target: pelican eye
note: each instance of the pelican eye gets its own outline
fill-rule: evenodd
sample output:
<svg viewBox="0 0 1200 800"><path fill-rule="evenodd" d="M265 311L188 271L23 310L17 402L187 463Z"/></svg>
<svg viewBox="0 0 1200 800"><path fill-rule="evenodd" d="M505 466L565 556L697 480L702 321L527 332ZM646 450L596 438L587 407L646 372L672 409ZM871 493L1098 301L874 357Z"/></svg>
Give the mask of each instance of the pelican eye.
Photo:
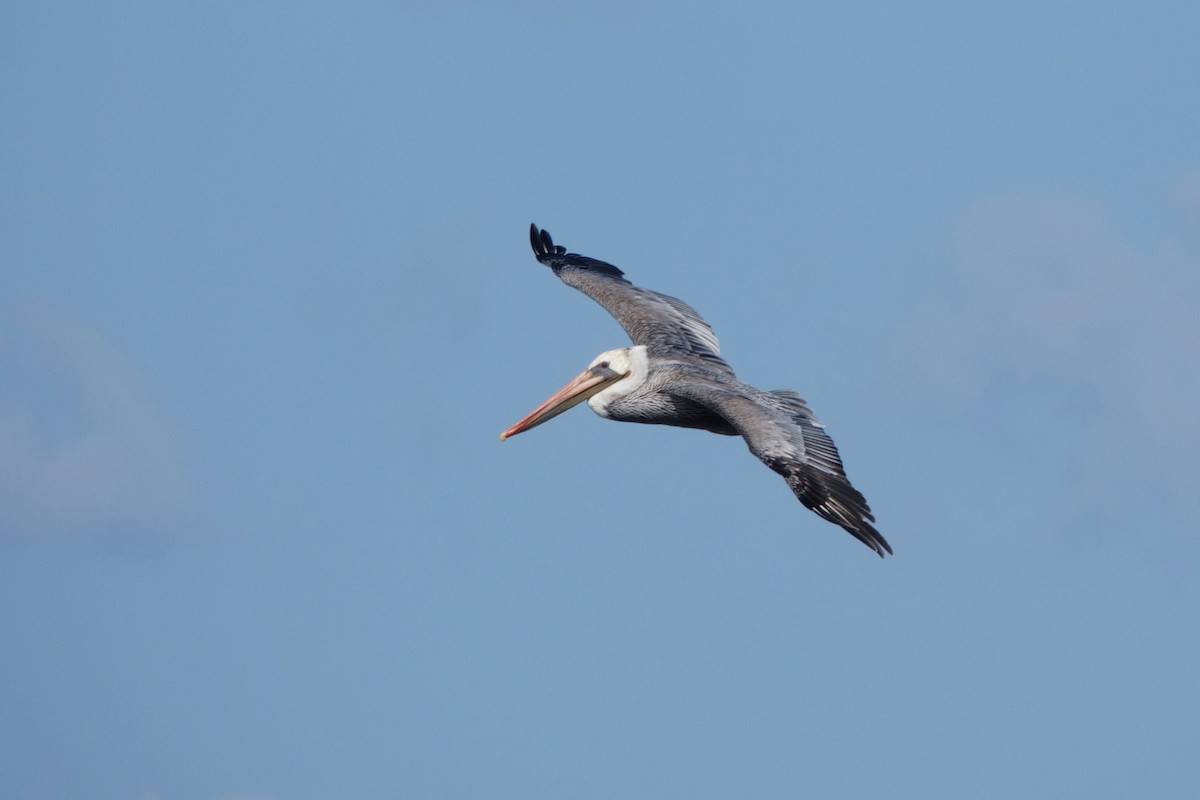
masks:
<svg viewBox="0 0 1200 800"><path fill-rule="evenodd" d="M608 361L604 361L598 364L597 363L597 368L605 369L609 368L610 365Z"/></svg>

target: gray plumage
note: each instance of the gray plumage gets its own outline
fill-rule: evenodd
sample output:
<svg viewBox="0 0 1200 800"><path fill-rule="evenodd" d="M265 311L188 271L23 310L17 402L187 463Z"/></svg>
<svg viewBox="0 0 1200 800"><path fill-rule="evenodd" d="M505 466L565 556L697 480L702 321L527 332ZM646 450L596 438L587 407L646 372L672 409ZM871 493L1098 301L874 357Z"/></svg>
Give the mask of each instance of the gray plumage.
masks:
<svg viewBox="0 0 1200 800"><path fill-rule="evenodd" d="M693 308L676 298L637 287L624 278L621 270L606 262L572 253L554 244L549 232L531 225L531 243L538 261L550 267L556 276L593 299L608 311L621 325L636 345L646 346L649 356L666 357L689 355L699 359L714 369L732 374L732 370L719 354L719 342L711 328Z"/></svg>
<svg viewBox="0 0 1200 800"><path fill-rule="evenodd" d="M725 435L741 435L752 453L783 478L802 504L827 520L838 525L881 556L893 550L872 524L875 520L864 496L850 484L835 445L804 400L793 391L763 391L740 381L720 355L718 337L694 309L678 299L632 285L612 264L568 252L554 243L549 233L531 224L531 244L538 261L550 267L561 280L595 300L619 322L634 343L627 351L645 350L646 368L592 397L589 402L597 413L614 420L697 428ZM642 357L630 351L634 364Z"/></svg>

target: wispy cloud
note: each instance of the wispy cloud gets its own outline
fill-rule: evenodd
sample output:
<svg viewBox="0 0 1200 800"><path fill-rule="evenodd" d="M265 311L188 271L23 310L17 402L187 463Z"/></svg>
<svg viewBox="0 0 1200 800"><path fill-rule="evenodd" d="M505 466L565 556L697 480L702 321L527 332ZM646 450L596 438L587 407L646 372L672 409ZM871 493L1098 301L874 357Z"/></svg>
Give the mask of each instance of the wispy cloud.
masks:
<svg viewBox="0 0 1200 800"><path fill-rule="evenodd" d="M152 533L174 524L188 501L188 483L179 450L163 417L154 406L135 367L98 331L62 310L43 306L18 312L0 330L0 534L15 535L115 533Z"/></svg>
<svg viewBox="0 0 1200 800"><path fill-rule="evenodd" d="M1056 387L1080 397L1091 423L1073 440L1046 442L1046 447L1069 448L1082 468L1066 480L1077 482L1076 490L1094 496L1112 492L1132 474L1153 476L1158 485L1181 496L1193 493L1197 475L1195 454L1200 451L1200 417L1195 410L1195 391L1200 385L1200 313L1200 256L1186 230L1200 218L1195 178L1182 183L1153 215L1158 239L1137 241L1096 204L1077 197L1038 195L1007 196L988 200L969 211L961 222L953 269L942 296L932 302L919 334L927 378L952 412L979 409L994 414L1028 387ZM1169 229L1171 220L1186 219L1183 231Z"/></svg>

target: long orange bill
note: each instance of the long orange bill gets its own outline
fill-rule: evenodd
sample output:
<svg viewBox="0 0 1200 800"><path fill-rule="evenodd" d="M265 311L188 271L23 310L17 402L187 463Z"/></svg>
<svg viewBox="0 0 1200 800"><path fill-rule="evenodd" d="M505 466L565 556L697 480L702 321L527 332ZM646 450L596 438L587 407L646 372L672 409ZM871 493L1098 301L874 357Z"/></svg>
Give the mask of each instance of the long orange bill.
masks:
<svg viewBox="0 0 1200 800"><path fill-rule="evenodd" d="M594 367L583 372L528 415L500 435L501 441L537 426L581 403L628 374L619 374L606 367Z"/></svg>

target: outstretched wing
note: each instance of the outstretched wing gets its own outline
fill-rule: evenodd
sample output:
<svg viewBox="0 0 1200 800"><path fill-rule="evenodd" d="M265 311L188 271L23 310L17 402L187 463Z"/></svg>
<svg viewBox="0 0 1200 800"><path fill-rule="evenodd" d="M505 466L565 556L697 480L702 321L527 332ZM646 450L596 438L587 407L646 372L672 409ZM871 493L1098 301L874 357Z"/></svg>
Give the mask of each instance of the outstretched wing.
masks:
<svg viewBox="0 0 1200 800"><path fill-rule="evenodd" d="M564 247L555 245L548 231L531 224L530 235L532 248L539 262L550 267L556 276L593 299L608 311L626 331L635 345L644 345L650 355L673 357L690 356L699 358L709 365L733 373L720 356L718 339L709 325L689 305L675 298L635 286L625 279L621 270L603 261L568 252Z"/></svg>
<svg viewBox="0 0 1200 800"><path fill-rule="evenodd" d="M683 381L671 385L671 392L708 407L728 421L746 441L752 453L784 478L800 502L823 518L841 527L882 557L893 552L891 547L873 525L875 519L865 498L847 479L838 451L823 426L798 394L788 391L763 392L744 385L724 386L702 381Z"/></svg>

